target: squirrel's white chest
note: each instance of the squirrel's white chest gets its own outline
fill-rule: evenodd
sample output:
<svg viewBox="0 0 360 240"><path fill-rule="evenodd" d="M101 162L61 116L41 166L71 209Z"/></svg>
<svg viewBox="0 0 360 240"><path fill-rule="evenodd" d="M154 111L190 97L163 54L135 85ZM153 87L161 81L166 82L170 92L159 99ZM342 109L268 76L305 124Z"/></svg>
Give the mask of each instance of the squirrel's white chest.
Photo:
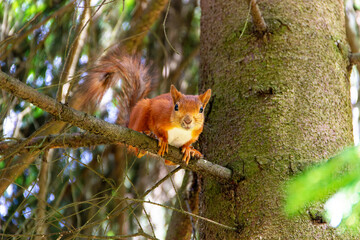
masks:
<svg viewBox="0 0 360 240"><path fill-rule="evenodd" d="M174 128L170 130L168 130L168 144L179 148L192 139L192 131L190 130L186 130L182 128Z"/></svg>

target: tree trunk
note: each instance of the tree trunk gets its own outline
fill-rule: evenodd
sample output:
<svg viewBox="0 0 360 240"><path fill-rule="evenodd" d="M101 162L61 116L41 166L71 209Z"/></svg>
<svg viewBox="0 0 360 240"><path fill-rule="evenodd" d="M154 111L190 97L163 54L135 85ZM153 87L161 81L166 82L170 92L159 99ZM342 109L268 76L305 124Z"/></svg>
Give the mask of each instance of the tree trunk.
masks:
<svg viewBox="0 0 360 240"><path fill-rule="evenodd" d="M202 89L212 88L214 94L210 104L206 127L201 140L202 151L208 160L233 169L234 173L246 179L235 184L221 184L214 180L204 177L202 183L200 197L200 215L227 225L237 227L238 231L229 231L205 221L199 223L201 239L326 239L338 237L336 231L323 224L318 224L307 214L290 219L285 216L283 209L284 194L282 187L290 175L308 165L331 156L352 143L351 105L350 101L349 64L346 47L343 1L334 0L317 1L277 0L268 0L258 1L258 5L268 27L266 35L254 32L251 15L247 18L249 10L247 1L230 0L226 1L205 0L201 2L202 13L201 22L201 57Z"/></svg>

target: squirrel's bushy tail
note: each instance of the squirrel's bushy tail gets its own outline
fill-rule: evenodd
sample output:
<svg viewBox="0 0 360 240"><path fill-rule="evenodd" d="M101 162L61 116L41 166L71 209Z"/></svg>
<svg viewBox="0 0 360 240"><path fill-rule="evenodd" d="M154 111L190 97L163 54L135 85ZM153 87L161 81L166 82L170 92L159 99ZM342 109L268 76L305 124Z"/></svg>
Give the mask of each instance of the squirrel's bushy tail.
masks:
<svg viewBox="0 0 360 240"><path fill-rule="evenodd" d="M116 85L121 80L121 90L117 94L118 105L119 113L117 123L126 127L129 118L130 112L137 102L148 95L148 93L152 90L153 86L152 78L149 73L149 69L146 65L142 63L140 58L128 55L117 48L109 51L96 63L94 67L89 70L84 78L84 82L80 84L71 102L71 106L80 110L91 110L99 103L108 89Z"/></svg>

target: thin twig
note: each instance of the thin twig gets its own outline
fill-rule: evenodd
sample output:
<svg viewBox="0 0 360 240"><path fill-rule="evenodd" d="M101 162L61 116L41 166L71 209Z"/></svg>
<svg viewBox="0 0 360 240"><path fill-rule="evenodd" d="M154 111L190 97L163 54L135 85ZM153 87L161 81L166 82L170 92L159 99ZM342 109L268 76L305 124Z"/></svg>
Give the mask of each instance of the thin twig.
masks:
<svg viewBox="0 0 360 240"><path fill-rule="evenodd" d="M146 191L144 193L141 197L141 198L145 198L145 196L146 196L152 191L160 185L169 178L177 172L183 168L180 167L178 167L176 168L166 175L165 177L160 180L149 189Z"/></svg>
<svg viewBox="0 0 360 240"><path fill-rule="evenodd" d="M164 205L146 200L137 199L129 198L124 198L127 200L135 202L146 203L162 207L175 211L177 211L181 213L186 214L195 218L203 220L227 229L235 231L237 230L237 228L225 225L212 220L198 215L194 214L190 212L177 209L173 207Z"/></svg>
<svg viewBox="0 0 360 240"><path fill-rule="evenodd" d="M188 216L190 217L190 221L192 226L192 232L194 238L196 234L196 229L193 217L192 216ZM191 210L188 199L185 199L185 202L187 209L188 212L191 212Z"/></svg>
<svg viewBox="0 0 360 240"><path fill-rule="evenodd" d="M181 167L178 167L171 172L163 178L160 180L144 193L141 197L142 199L146 196L157 187L171 176L181 169ZM118 215L118 213L122 212L132 207L130 203L127 204L127 205L118 210L116 206L109 214L108 213L107 220L109 220L113 218ZM83 230L100 224L104 220L99 220L101 221L95 221L90 223L86 223L81 229ZM72 203L74 204L69 204L57 210L57 212L69 207L76 203ZM140 202L135 202L135 206L133 206L133 210L132 211L137 207ZM87 203L92 204L88 202L90 201L85 201L81 202L77 202L80 203ZM127 200L124 198L118 198L120 201ZM65 216L67 217L62 217L63 220L69 217L71 216ZM104 202L108 199L106 198L102 197ZM107 202L104 204L106 205L109 203ZM75 229L71 231L75 232ZM106 189L104 192L107 191ZM120 206L120 204L117 205ZM140 231L141 233L141 228Z"/></svg>
<svg viewBox="0 0 360 240"><path fill-rule="evenodd" d="M17 118L14 131L13 132L13 137L17 138L20 134L20 130L22 121L25 116L30 113L31 113L31 109L30 105L26 107L25 106L24 110L17 114Z"/></svg>
<svg viewBox="0 0 360 240"><path fill-rule="evenodd" d="M155 233L153 225L151 222L150 218L145 208L141 209L143 210L148 221L153 234L155 237ZM139 195L135 186L131 180L126 173L126 177L129 182L131 185L136 195L139 196ZM132 214L137 206L136 204L133 208L131 205L128 205L131 210L131 214ZM136 216L135 214L134 216L138 224L141 229L142 230L143 230L140 222Z"/></svg>
<svg viewBox="0 0 360 240"><path fill-rule="evenodd" d="M46 122L42 127L38 129L34 132L25 140L19 144L18 144L12 148L11 148L4 152L4 157L0 160L5 161L3 160L9 159L16 154L22 150L31 140L33 138L40 134L41 132L49 126L49 122ZM11 164L11 160L10 162L9 160L7 165Z"/></svg>
<svg viewBox="0 0 360 240"><path fill-rule="evenodd" d="M166 234L166 240L179 239L190 239L191 233L191 224L189 216L180 213L176 211L172 211L171 217L170 220ZM186 204L185 202L189 195L188 188L189 182L191 178L191 172L186 170L179 190L177 194L178 196L177 200L175 204L175 208L183 210L182 205ZM194 212L190 210L186 209L190 212L194 213ZM195 212L196 215L198 213L196 212Z"/></svg>
<svg viewBox="0 0 360 240"><path fill-rule="evenodd" d="M91 168L92 167L82 162L76 158L72 157L71 154L64 153L63 155L67 157L72 159L72 161L76 161L79 165L82 165L88 169L93 173L99 177L103 181L110 185L111 188L115 190L116 188L116 186L107 178L101 174L99 173L95 170Z"/></svg>
<svg viewBox="0 0 360 240"><path fill-rule="evenodd" d="M22 188L24 197L23 199L13 212L11 214L8 218L4 225L3 223L2 226L3 224L2 230L6 232L7 227L13 218L13 217L17 211L19 214L24 209L27 202L28 197L29 197L33 190L35 186L35 184L29 187L31 188L24 189L26 188ZM26 225L22 225L23 228Z"/></svg>
<svg viewBox="0 0 360 240"><path fill-rule="evenodd" d="M200 48L198 44L196 47L194 47L190 54L189 54L185 57L183 57L177 68L173 71L171 71L168 77L168 86L166 87L170 88L170 85L173 84L178 84L181 74L183 74L184 70L194 58L195 57L198 55Z"/></svg>
<svg viewBox="0 0 360 240"><path fill-rule="evenodd" d="M170 12L171 0L169 0L168 6L165 14L164 20L162 26L163 24L163 29L165 38L170 47L176 54L180 55L180 54L173 46L169 40L166 32L166 21L168 16L169 10Z"/></svg>

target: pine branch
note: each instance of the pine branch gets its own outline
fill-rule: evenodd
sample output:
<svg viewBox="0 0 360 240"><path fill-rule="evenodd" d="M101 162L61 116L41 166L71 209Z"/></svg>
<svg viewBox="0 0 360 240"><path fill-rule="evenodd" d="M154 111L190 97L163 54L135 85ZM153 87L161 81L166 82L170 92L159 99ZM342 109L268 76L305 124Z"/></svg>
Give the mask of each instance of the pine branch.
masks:
<svg viewBox="0 0 360 240"><path fill-rule="evenodd" d="M33 104L54 116L55 120L64 121L95 134L104 136L106 138L119 143L128 144L151 153L156 154L158 149L157 141L145 135L127 128L122 127L118 125L112 124L77 110L71 108L61 103L57 102L53 99L39 92L16 79L0 71L0 84L1 88ZM214 164L204 159L200 159L197 161L191 161L188 166L181 161L182 155L179 149L171 146L169 146L169 153L164 157L167 159L183 167L204 175L209 175L222 180L232 180L232 171L229 169L216 164Z"/></svg>

